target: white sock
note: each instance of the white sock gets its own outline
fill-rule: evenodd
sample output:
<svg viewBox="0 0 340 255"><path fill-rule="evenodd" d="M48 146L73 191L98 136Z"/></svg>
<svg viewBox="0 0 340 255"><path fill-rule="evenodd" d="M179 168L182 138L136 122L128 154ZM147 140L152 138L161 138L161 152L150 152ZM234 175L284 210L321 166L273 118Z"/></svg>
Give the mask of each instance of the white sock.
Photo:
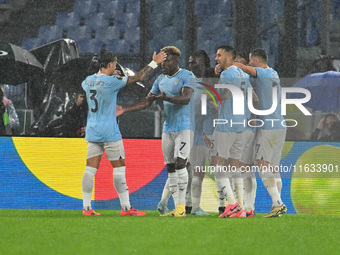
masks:
<svg viewBox="0 0 340 255"><path fill-rule="evenodd" d="M276 206L274 207L280 206L282 205L282 201L276 185L276 181L272 172L268 171L260 171L259 174L263 182L263 183L272 199L272 206Z"/></svg>
<svg viewBox="0 0 340 255"><path fill-rule="evenodd" d="M242 209L243 207L243 181L242 174L240 168L237 168L235 172L231 172L231 176L233 180L234 184L235 196L237 200L237 201L240 205Z"/></svg>
<svg viewBox="0 0 340 255"><path fill-rule="evenodd" d="M244 172L243 174L242 172L244 187L244 207L247 212L251 212L249 211L256 209L254 208L255 202L256 191L257 185L255 175L255 173L251 172Z"/></svg>
<svg viewBox="0 0 340 255"><path fill-rule="evenodd" d="M201 196L202 190L202 186L203 178L202 178L198 176L194 176L192 182L191 186L192 202L192 211L198 210L200 207ZM225 204L224 205L225 207Z"/></svg>
<svg viewBox="0 0 340 255"><path fill-rule="evenodd" d="M176 171L178 178L178 188L179 192L178 199L178 204L181 205L185 205L185 201L186 193L188 182L188 172L186 168L181 168L183 169L176 169Z"/></svg>
<svg viewBox="0 0 340 255"><path fill-rule="evenodd" d="M171 195L171 192L169 186L169 177L168 177L163 190L161 201L163 204L167 205L169 199Z"/></svg>
<svg viewBox="0 0 340 255"><path fill-rule="evenodd" d="M175 207L178 205L178 197L179 193L178 184L178 180L177 173L175 172L171 173L168 173L169 183L169 189L172 195L174 201Z"/></svg>
<svg viewBox="0 0 340 255"><path fill-rule="evenodd" d="M125 170L126 166L121 166L123 167L118 167L114 168L113 173L113 178L114 186L119 196L121 206L124 211L128 211L132 208L131 207L129 199L129 193L127 183L126 185Z"/></svg>
<svg viewBox="0 0 340 255"><path fill-rule="evenodd" d="M273 174L275 178L278 191L281 197L282 184L282 180L279 172L274 172Z"/></svg>
<svg viewBox="0 0 340 255"><path fill-rule="evenodd" d="M91 210L92 208L91 204L93 185L94 187L94 179L97 169L86 165L82 181L83 199L83 209L87 210Z"/></svg>
<svg viewBox="0 0 340 255"><path fill-rule="evenodd" d="M187 168L188 176L188 182L186 191L185 206L192 207L192 196L191 192L192 192L191 188L193 177L193 170L189 164L189 167Z"/></svg>
<svg viewBox="0 0 340 255"><path fill-rule="evenodd" d="M221 183L217 181L216 172L214 172L216 188L217 188L217 194L219 201L219 207L226 207L226 198L223 193L221 188L223 188L220 185ZM216 171L219 167L223 167L219 165L217 165L216 167Z"/></svg>
<svg viewBox="0 0 340 255"><path fill-rule="evenodd" d="M222 168L220 168L216 167L216 171L215 172L214 171L217 190L218 194L220 192L219 196L224 196L228 202L228 204L235 204L236 202L230 183L228 174L227 173L222 171ZM221 207L224 207L227 205L225 204L222 206L221 204Z"/></svg>

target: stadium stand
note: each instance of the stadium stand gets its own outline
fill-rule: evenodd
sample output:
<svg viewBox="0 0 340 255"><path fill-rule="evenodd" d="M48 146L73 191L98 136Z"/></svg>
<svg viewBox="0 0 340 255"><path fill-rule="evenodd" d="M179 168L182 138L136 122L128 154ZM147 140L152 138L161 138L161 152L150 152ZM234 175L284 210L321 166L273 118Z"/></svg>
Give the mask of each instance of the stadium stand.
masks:
<svg viewBox="0 0 340 255"><path fill-rule="evenodd" d="M105 45L101 40L94 38L90 39L86 38L85 39L79 40L77 44L79 53L82 54L80 53L100 52L102 49L103 45Z"/></svg>
<svg viewBox="0 0 340 255"><path fill-rule="evenodd" d="M85 24L93 30L96 31L100 30L104 30L106 28L110 25L110 19L106 17L105 16L103 12L99 12L92 15L87 19L85 20Z"/></svg>
<svg viewBox="0 0 340 255"><path fill-rule="evenodd" d="M46 42L47 43L63 38L63 30L59 27L56 25L43 25L45 26L41 26L39 30L38 38L45 40Z"/></svg>
<svg viewBox="0 0 340 255"><path fill-rule="evenodd" d="M94 38L94 34L92 30L88 27L85 25L83 26L77 26L69 27L67 30L67 32L66 37L74 40L77 42L84 39L89 39Z"/></svg>
<svg viewBox="0 0 340 255"><path fill-rule="evenodd" d="M56 22L55 24L62 29L64 29L71 26L75 26L80 24L80 20L79 19L75 14L74 12L59 12L57 16Z"/></svg>
<svg viewBox="0 0 340 255"><path fill-rule="evenodd" d="M101 40L105 43L114 39L117 40L121 39L121 31L118 27L114 26L110 26L105 29L99 30L96 31L96 39L100 39Z"/></svg>
<svg viewBox="0 0 340 255"><path fill-rule="evenodd" d="M29 48L35 47L43 44L66 36L76 40L81 47L81 52L88 52L100 48L103 44L112 49L118 49L122 53L139 53L140 37L140 1L124 0L75 0L70 12L58 12L55 24L46 24L41 26L36 39L30 37L22 40L22 45ZM212 48L211 44L233 44L233 0L217 0L213 3L202 0L195 0L195 8L197 31L196 47L207 50L210 57L214 55L216 45ZM186 56L185 39L185 2L172 0L166 1L149 0L149 8L149 34L149 53L151 54L153 50L171 44L178 43L181 47L182 54ZM273 59L271 64L277 63L279 47L279 27L283 25L284 1L261 0L256 2L259 43L259 47L265 48ZM320 44L321 18L318 12L321 8L322 0L298 0L298 46L303 47L314 47ZM340 5L338 0L332 0L331 16L332 20L340 20ZM88 46L84 45L87 40L91 44ZM6 0L1 0L8 3L12 1ZM303 29L306 33L300 33Z"/></svg>
<svg viewBox="0 0 340 255"><path fill-rule="evenodd" d="M115 48L121 53L139 53L140 30L139 25L140 10L139 1L103 0L105 1L91 0L76 0L71 12L58 12L56 19L55 24L51 25L42 25L39 29L39 33L37 39L31 38L22 40L22 46L30 48L43 44L43 38L46 43L63 38L69 38L73 39L79 44L81 53L91 53L95 52L105 44L111 49ZM85 45L87 41L91 45Z"/></svg>

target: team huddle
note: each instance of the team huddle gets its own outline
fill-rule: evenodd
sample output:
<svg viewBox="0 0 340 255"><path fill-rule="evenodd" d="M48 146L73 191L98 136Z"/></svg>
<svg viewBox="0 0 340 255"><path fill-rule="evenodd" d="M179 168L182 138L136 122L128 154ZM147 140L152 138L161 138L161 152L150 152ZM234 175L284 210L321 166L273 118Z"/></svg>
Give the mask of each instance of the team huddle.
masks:
<svg viewBox="0 0 340 255"><path fill-rule="evenodd" d="M162 48L159 54L154 53L152 61L134 76L122 77L115 75L117 56L108 50L101 53L98 60L100 67L98 73L87 77L81 85L85 91L89 108L85 139L88 143L87 162L82 182L83 190L83 215L100 215L91 208L91 200L94 180L104 149L114 169L113 174L114 186L119 196L122 209L121 216L145 216L144 212L135 209L130 205L128 188L125 177L125 155L121 135L115 118L127 112L142 110L148 107L156 100L163 100L165 120L163 125L162 144L163 156L167 167L168 175L157 209L161 216L178 217L185 217L187 213L194 215L210 215L200 208L203 178L205 174L204 167L208 161L210 166L214 166L214 173L219 201L219 217L255 217L256 180L254 171L246 171L256 164L258 173L272 200L272 210L264 217L281 217L287 210L281 199L282 183L279 172L275 170L279 165L287 128L280 123L284 120L281 114L280 101L273 103L274 98L280 98L281 90L278 73L267 65L267 53L262 49L254 49L249 56L249 65L239 56L231 46L222 46L218 48L215 59L217 64L214 71L210 66L209 56L202 50L194 52L189 59L189 71L178 67L181 51L172 45ZM162 73L155 81L147 97L138 103L124 108L116 106L117 94L124 85L145 79L161 63ZM168 211L167 204L172 195L176 208L172 211ZM254 108L264 113L256 116L247 101L250 97ZM216 93L211 94L208 89Z"/></svg>

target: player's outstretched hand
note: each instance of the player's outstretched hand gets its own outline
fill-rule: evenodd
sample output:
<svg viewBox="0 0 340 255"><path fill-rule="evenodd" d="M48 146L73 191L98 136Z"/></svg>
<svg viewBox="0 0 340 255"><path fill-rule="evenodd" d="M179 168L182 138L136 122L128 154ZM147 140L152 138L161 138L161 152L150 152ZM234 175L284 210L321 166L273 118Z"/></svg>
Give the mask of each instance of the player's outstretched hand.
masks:
<svg viewBox="0 0 340 255"><path fill-rule="evenodd" d="M163 94L155 95L152 97L156 100L164 100L166 97L166 93L164 92L161 93Z"/></svg>
<svg viewBox="0 0 340 255"><path fill-rule="evenodd" d="M161 52L156 55L156 52L154 52L153 55L153 60L158 64L162 63L165 59L166 59L167 55L165 52Z"/></svg>
<svg viewBox="0 0 340 255"><path fill-rule="evenodd" d="M118 117L124 113L124 108L123 110L122 106L118 105L116 105L116 117Z"/></svg>

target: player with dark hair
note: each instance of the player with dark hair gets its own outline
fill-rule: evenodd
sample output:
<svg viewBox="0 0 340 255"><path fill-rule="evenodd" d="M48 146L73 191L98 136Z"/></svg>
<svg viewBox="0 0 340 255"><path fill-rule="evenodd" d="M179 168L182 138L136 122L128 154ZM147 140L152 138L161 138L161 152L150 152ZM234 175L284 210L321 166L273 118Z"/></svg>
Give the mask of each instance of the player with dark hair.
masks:
<svg viewBox="0 0 340 255"><path fill-rule="evenodd" d="M188 175L188 183L185 204L186 213L194 215L209 215L200 208L200 202L202 187L202 183L204 176L204 172L202 173L197 172L195 166L201 166L205 164L207 153L206 154L203 138L203 127L209 125L204 125L206 117L200 114L200 103L202 90L198 89L197 82L202 82L202 77L208 77L213 70L210 66L210 60L208 54L203 50L196 50L189 58L189 70L193 72L197 80L192 85L194 92L191 98L190 106L191 110L190 118L195 127L194 131L193 146L190 153L190 159L187 165ZM167 204L171 194L169 187L169 178L164 187L161 200L157 207L161 215L168 213ZM208 117L214 116L213 114L209 114Z"/></svg>
<svg viewBox="0 0 340 255"><path fill-rule="evenodd" d="M162 143L162 147L164 159L167 166L168 174L168 179L165 185L168 183L171 192L173 196L176 207L174 211L167 213L166 203L159 203L158 208L162 205L162 216L186 217L185 206L185 199L188 180L188 173L186 167L191 147L192 126L190 120L190 101L193 90L190 86L190 82L195 78L192 72L179 68L178 64L181 54L180 50L173 46L167 46L160 50L167 54L166 60L161 64L162 72L155 81L147 98L131 106L119 109L120 114L127 112L136 111L144 109L151 105L153 99L163 100L164 104L165 121L163 125Z"/></svg>
<svg viewBox="0 0 340 255"><path fill-rule="evenodd" d="M245 65L247 64L246 55L245 53L241 51L237 51L236 58L235 57L235 62L237 62L241 63Z"/></svg>
<svg viewBox="0 0 340 255"><path fill-rule="evenodd" d="M243 134L245 143L240 160L240 166L242 171L243 185L244 189L243 196L244 208L246 212L246 217L255 217L255 201L257 185L255 174L252 167L255 160L255 148L256 128L251 126L247 125L245 130ZM238 52L235 61L243 64L247 64L246 57L243 52ZM245 100L245 112L247 119L254 119L255 115L250 112L248 105ZM256 109L258 108L258 98L255 92L253 90L252 94L253 100L253 104ZM250 78L250 74L244 73L249 78ZM254 125L256 123L250 122Z"/></svg>
<svg viewBox="0 0 340 255"><path fill-rule="evenodd" d="M221 125L216 125L212 140L213 145L212 150L212 161L216 164L215 179L219 199L227 198L228 204L220 217L245 217L246 214L242 207L243 205L243 182L239 162L244 145L244 138L243 134L246 126L239 123L246 123L246 115L234 115L233 106L233 98L228 89L219 89L219 93L222 99L222 103L219 107L218 119L227 119L228 123ZM239 88L246 94L246 87L251 85L248 79L242 70L233 65L236 55L236 53L233 47L227 45L218 47L215 60L223 69L221 74L219 84L230 84ZM235 196L229 179L232 178L235 186ZM233 171L224 171L223 165L229 169L233 169Z"/></svg>
<svg viewBox="0 0 340 255"><path fill-rule="evenodd" d="M193 178L190 186L188 183L188 190L191 185L192 209L191 214L201 216L209 216L210 214L201 209L200 205L203 180L206 172L200 170L200 166L205 166L206 162L210 157L209 153L210 151L210 147L205 146L205 138L210 140L214 129L213 126L213 119L217 118L217 112L213 104L209 103L207 106L207 115L201 115L201 97L204 91L198 88L201 88L200 81L209 84L213 81L209 79L214 77L214 69L210 67L210 59L207 53L203 50L196 50L189 58L189 70L193 72L197 81L193 87L194 91L191 101L191 113L195 123L194 137L193 146L190 153L190 165L191 163L190 171L193 172Z"/></svg>
<svg viewBox="0 0 340 255"><path fill-rule="evenodd" d="M258 131L256 141L256 158L259 169L259 174L268 192L272 199L272 208L268 214L264 217L279 217L288 210L281 200L281 193L282 183L279 171L269 171L270 167L275 167L276 169L279 165L286 134L286 128L281 125L281 123L284 119L281 113L281 89L279 76L275 70L269 67L267 63L268 59L267 52L263 49L254 49L249 56L249 66L244 65L237 63L234 64L255 78L256 85L255 90L259 100L259 110L269 110L273 104L273 89L277 89L278 100L277 107L273 113L258 117L263 121L263 125ZM280 121L269 121L276 119Z"/></svg>
<svg viewBox="0 0 340 255"><path fill-rule="evenodd" d="M153 60L148 65L133 76L122 77L115 75L117 61L117 57L113 52L107 51L102 51L98 58L99 68L98 73L88 76L82 83L82 87L85 91L89 110L88 114L85 138L88 144L87 151L87 161L82 181L83 193L83 215L100 215L91 208L91 202L94 179L104 150L114 169L113 176L114 186L119 196L121 207L121 216L144 216L145 213L132 208L130 204L128 188L126 184L125 171L125 153L121 135L117 124L116 115L116 108L117 94L121 88L127 84L131 84L144 79L165 59L166 54L163 52L153 54ZM148 100L152 101L153 97Z"/></svg>

